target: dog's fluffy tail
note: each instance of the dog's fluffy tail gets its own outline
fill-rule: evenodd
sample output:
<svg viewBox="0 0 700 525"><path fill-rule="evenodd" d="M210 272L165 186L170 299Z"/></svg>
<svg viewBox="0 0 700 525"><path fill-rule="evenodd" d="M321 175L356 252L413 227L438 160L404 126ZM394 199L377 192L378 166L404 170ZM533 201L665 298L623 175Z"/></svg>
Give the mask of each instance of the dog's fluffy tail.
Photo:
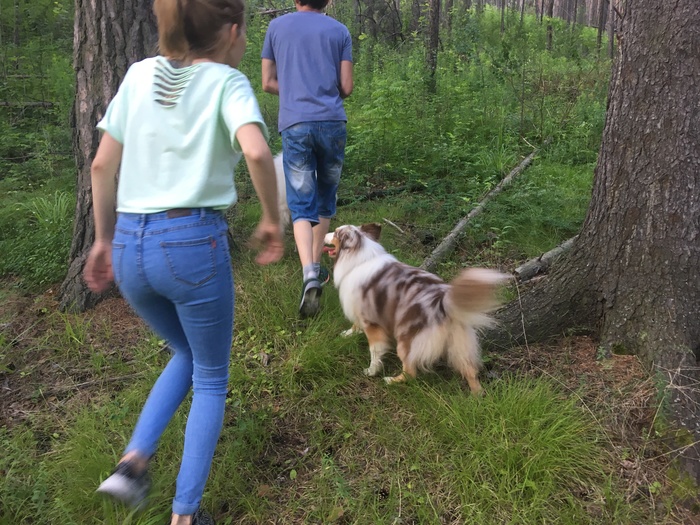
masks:
<svg viewBox="0 0 700 525"><path fill-rule="evenodd" d="M446 307L452 317L466 320L473 326L487 326L492 323L491 319L487 314L499 305L496 293L497 288L507 280L509 276L494 270L479 268L470 268L463 271L450 282L450 288L446 296Z"/></svg>

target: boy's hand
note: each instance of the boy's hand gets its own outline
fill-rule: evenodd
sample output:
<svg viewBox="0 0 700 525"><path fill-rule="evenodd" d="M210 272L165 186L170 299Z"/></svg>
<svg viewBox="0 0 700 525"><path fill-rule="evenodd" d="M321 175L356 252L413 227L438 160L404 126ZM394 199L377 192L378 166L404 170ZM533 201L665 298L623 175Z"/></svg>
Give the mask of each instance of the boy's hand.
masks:
<svg viewBox="0 0 700 525"><path fill-rule="evenodd" d="M261 250L256 257L256 262L261 265L267 265L279 261L283 254L284 249L280 225L275 222L271 222L263 220L258 225L251 241L252 246Z"/></svg>

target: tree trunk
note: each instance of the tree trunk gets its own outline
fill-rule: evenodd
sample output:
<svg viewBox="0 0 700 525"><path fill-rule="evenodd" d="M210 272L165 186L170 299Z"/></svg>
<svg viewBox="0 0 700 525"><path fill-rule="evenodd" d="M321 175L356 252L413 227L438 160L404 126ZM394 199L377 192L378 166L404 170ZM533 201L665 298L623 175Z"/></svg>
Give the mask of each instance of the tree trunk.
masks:
<svg viewBox="0 0 700 525"><path fill-rule="evenodd" d="M554 0L549 0L547 7L547 14L548 20L546 38L546 49L551 52L553 43L553 27L552 22L554 7Z"/></svg>
<svg viewBox="0 0 700 525"><path fill-rule="evenodd" d="M664 0L648 0L643 7L632 2L627 4L610 85L607 114L588 213L574 247L556 263L552 274L524 291L521 297L498 312L503 328L490 334L491 343L499 346L548 339L576 329L599 337L601 350L634 353L665 383L670 418L681 425L678 447L682 467L700 482L700 318L697 314L700 297L700 112L700 1L678 0L671 10Z"/></svg>
<svg viewBox="0 0 700 525"><path fill-rule="evenodd" d="M501 0L501 6L500 31L501 35L503 35L505 31L505 18L506 0Z"/></svg>
<svg viewBox="0 0 700 525"><path fill-rule="evenodd" d="M448 38L451 38L453 16L454 0L445 0L445 7L444 11L445 25L447 30Z"/></svg>
<svg viewBox="0 0 700 525"><path fill-rule="evenodd" d="M69 269L60 291L60 305L62 309L73 309L81 311L94 306L100 297L88 290L82 279L82 272L87 255L94 239L90 169L92 160L99 141L99 133L95 126L104 113L108 103L114 96L130 64L154 52L157 38L155 19L151 9L151 2L146 0L128 0L119 4L106 0L75 0L74 38L74 68L76 72L76 85L75 102L71 118L71 124L74 130L73 145L77 171L77 197L73 237L69 258L70 262Z"/></svg>
<svg viewBox="0 0 700 525"><path fill-rule="evenodd" d="M521 1L520 8L520 18L519 23L521 27L522 27L524 19L525 5L525 0L519 0Z"/></svg>
<svg viewBox="0 0 700 525"><path fill-rule="evenodd" d="M615 36L616 26L615 28L616 18L614 6L614 0L609 0L608 23L608 55L611 60L614 56L614 46Z"/></svg>
<svg viewBox="0 0 700 525"><path fill-rule="evenodd" d="M439 40L440 0L430 0L429 5L429 30L428 55L429 84L428 89L429 93L436 93L436 75Z"/></svg>
<svg viewBox="0 0 700 525"><path fill-rule="evenodd" d="M602 35L604 31L605 26L607 17L605 8L606 4L606 0L599 0L598 22L597 41L597 46L598 54L599 56L602 44Z"/></svg>

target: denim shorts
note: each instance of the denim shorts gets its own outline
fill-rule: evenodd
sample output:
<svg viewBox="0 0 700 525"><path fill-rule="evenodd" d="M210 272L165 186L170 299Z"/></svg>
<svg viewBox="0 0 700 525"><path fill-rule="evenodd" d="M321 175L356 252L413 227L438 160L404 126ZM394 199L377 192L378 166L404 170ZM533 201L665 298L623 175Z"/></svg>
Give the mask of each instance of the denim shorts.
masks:
<svg viewBox="0 0 700 525"><path fill-rule="evenodd" d="M314 121L295 124L281 132L282 140L287 199L292 221L305 220L317 225L319 218L333 218L336 212L336 197L344 160L347 133L345 121Z"/></svg>

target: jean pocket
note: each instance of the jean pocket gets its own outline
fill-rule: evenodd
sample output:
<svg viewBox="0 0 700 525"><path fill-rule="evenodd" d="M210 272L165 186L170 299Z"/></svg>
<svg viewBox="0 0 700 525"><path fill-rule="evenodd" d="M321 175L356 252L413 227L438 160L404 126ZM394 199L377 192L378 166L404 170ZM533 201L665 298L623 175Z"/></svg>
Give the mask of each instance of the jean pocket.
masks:
<svg viewBox="0 0 700 525"><path fill-rule="evenodd" d="M126 245L123 243L114 242L113 240L112 245L112 265L114 280L115 284L119 285L122 281L123 277L123 273L122 266L123 257Z"/></svg>
<svg viewBox="0 0 700 525"><path fill-rule="evenodd" d="M172 275L176 281L193 286L198 286L212 279L216 273L216 256L215 251L216 241L213 237L209 236L205 238L181 241L165 241L160 243Z"/></svg>

